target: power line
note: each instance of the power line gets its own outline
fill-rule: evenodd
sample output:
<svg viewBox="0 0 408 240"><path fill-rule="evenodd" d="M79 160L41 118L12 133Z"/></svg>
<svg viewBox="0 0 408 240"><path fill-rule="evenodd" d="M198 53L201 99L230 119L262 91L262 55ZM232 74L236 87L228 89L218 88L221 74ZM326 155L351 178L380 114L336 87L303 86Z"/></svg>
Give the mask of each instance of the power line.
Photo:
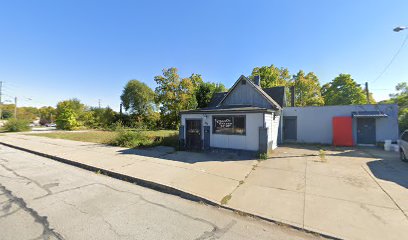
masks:
<svg viewBox="0 0 408 240"><path fill-rule="evenodd" d="M375 80L371 82L373 83L375 82L379 79L380 79L392 64L401 51L408 40L408 34L407 34L401 45L397 51L393 56L390 61L383 70L378 76L378 77L374 79Z"/></svg>

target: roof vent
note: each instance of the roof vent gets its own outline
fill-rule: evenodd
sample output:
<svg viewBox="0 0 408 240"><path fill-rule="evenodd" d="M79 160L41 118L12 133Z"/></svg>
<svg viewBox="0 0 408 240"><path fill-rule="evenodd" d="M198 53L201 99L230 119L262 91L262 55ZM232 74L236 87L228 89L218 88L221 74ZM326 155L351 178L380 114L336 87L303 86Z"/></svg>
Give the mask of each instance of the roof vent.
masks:
<svg viewBox="0 0 408 240"><path fill-rule="evenodd" d="M246 80L244 78L241 82L242 85L245 85L246 84Z"/></svg>

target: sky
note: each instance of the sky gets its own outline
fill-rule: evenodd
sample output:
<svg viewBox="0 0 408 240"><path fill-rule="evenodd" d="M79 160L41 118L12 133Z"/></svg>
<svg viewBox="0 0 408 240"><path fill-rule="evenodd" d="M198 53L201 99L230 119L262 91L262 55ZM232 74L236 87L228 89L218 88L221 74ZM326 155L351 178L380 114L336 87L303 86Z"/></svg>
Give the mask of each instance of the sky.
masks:
<svg viewBox="0 0 408 240"><path fill-rule="evenodd" d="M404 46L392 64L380 78L376 80L408 35L408 30L397 33L392 31L395 26L408 25L408 0L384 1L363 0L277 1L223 1L219 0L193 1L118 1L94 0L80 1L72 0L58 1L0 0L0 79L3 83L2 102L9 103L17 96L19 106L32 106L55 105L59 101L76 97L89 106L97 106L100 98L101 105L119 109L121 91L128 80L135 79L142 81L152 88L156 87L154 76L160 75L164 68L177 67L181 77L189 77L192 73L201 74L205 81L219 82L230 88L240 75L249 76L254 67L274 64L279 67L287 67L292 75L301 69L307 72L314 72L323 84L332 80L340 73L349 73L359 84L367 81L376 101L387 99L397 83L408 81L408 44Z"/></svg>

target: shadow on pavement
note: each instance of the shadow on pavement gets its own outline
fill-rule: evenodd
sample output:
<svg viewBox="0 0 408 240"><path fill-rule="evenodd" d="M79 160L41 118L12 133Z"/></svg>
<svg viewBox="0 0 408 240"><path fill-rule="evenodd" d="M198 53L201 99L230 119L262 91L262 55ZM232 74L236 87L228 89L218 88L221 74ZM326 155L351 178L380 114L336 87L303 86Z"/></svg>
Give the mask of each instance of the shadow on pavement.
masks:
<svg viewBox="0 0 408 240"><path fill-rule="evenodd" d="M158 159L163 160L180 161L178 162L188 163L192 164L200 162L218 162L241 161L252 161L257 159L254 153L244 151L216 150L200 152L178 151L171 147L159 146L151 148L143 149L128 149L117 151L121 154L126 154L157 158Z"/></svg>

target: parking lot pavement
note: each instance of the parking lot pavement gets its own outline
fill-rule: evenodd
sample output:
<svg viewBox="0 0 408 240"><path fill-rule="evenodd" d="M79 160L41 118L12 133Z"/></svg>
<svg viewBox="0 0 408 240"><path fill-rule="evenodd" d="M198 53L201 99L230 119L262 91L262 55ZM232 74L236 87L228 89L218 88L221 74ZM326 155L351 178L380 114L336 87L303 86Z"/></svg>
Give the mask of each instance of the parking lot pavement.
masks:
<svg viewBox="0 0 408 240"><path fill-rule="evenodd" d="M118 180L41 157L6 147L0 145L0 239L4 240L35 239L189 239L315 239L316 236L286 227L247 217L243 217L229 211L182 199L178 197L154 191L126 182Z"/></svg>
<svg viewBox="0 0 408 240"><path fill-rule="evenodd" d="M407 216L408 192L408 164L400 161L397 153L387 152L373 148L360 149L356 148L326 148L322 155L318 153L320 149L315 146L297 146L279 147L270 159L260 162L257 166L248 176L244 183L233 192L229 205L238 209L248 208L252 211L265 217L274 219L307 229L346 239L408 239L408 220Z"/></svg>

